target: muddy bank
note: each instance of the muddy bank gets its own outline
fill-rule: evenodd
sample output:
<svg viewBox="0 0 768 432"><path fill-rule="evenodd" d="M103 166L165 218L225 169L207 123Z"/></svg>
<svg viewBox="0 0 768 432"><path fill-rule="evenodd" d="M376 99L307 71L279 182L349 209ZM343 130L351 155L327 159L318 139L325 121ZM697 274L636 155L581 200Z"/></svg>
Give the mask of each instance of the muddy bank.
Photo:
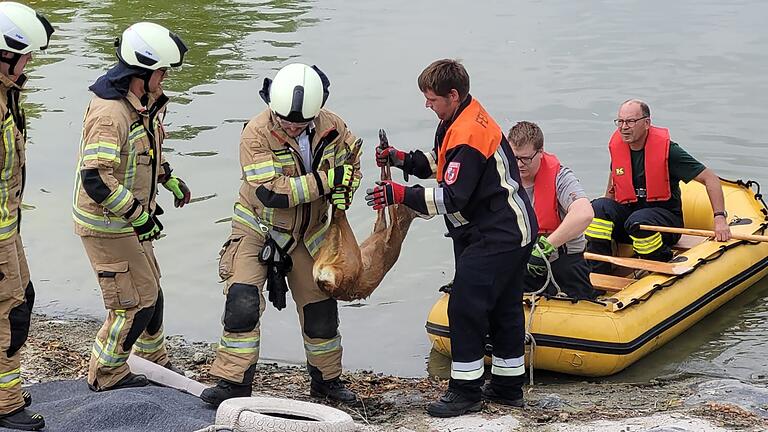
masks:
<svg viewBox="0 0 768 432"><path fill-rule="evenodd" d="M497 430L612 430L674 430L768 430L768 390L730 380L715 380L694 376L675 376L657 379L646 383L621 384L589 381L539 384L527 389L527 406L523 409L512 409L489 403L479 415L449 421L430 419L424 411L425 404L440 395L447 383L437 378L403 378L378 374L368 371L345 372L343 377L361 398L361 404L351 408L338 406L351 414L364 430L374 431ZM79 318L54 318L37 315L33 319L31 334L23 355L22 372L26 383L82 378L87 374L87 366L92 340L101 323L91 319ZM308 377L304 368L261 362L254 387L257 394L313 401L308 394ZM213 346L209 343L189 342L180 336L169 336L168 347L172 361L192 378L205 383L213 383L207 373L214 356Z"/></svg>

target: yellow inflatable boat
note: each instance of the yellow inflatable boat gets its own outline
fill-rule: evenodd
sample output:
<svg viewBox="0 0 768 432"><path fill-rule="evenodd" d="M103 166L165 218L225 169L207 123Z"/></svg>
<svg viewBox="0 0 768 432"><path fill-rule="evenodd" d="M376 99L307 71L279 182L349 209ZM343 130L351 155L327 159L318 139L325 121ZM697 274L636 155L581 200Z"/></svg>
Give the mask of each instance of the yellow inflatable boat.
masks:
<svg viewBox="0 0 768 432"><path fill-rule="evenodd" d="M529 322L531 307L535 305L529 331L535 342L533 364L535 368L582 376L605 376L617 373L672 339L768 274L768 243L737 240L721 243L709 238L684 235L675 247L678 253L672 261L673 266L684 270L683 274L671 275L643 271L621 276L592 274L594 285L608 292L595 301L580 301L575 303L563 298L525 295L526 322ZM748 182L722 180L731 231L735 234L764 234L768 223L768 211L759 193L759 184ZM681 184L685 228L711 230L713 224L712 211L705 188L696 182ZM425 327L435 349L450 357L450 345L447 309L449 294L443 294L432 308ZM632 249L621 245L619 255L629 255Z"/></svg>

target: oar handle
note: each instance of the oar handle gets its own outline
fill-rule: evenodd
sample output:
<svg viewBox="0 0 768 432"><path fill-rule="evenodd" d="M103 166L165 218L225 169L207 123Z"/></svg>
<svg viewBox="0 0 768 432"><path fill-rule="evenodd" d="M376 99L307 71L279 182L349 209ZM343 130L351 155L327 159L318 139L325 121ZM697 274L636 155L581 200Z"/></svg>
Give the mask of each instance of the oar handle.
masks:
<svg viewBox="0 0 768 432"><path fill-rule="evenodd" d="M679 234L683 234L704 237L715 237L715 232L710 230L703 230L687 228L668 227L648 225L639 225L641 230ZM768 242L768 236L763 235L745 234L732 233L731 236L733 239L759 242Z"/></svg>

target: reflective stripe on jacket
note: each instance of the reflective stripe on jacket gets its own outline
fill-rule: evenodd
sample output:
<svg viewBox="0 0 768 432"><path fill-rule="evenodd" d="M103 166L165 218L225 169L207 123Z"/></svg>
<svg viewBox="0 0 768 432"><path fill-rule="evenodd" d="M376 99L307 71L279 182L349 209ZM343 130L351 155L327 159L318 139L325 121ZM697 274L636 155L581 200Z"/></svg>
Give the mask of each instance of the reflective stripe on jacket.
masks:
<svg viewBox="0 0 768 432"><path fill-rule="evenodd" d="M561 222L558 207L556 180L561 164L555 155L547 152L543 152L539 169L534 180L534 207L539 229L539 234L543 235L552 233L558 228Z"/></svg>
<svg viewBox="0 0 768 432"><path fill-rule="evenodd" d="M671 196L670 178L668 162L669 157L670 137L668 129L650 125L644 149L645 156L644 160L645 168L645 185L634 185L633 181L632 164L629 145L623 141L618 130L614 132L609 143L609 149L611 157L611 176L615 194L615 200L622 204L637 202L638 199L635 188L645 188L648 202L669 200Z"/></svg>
<svg viewBox="0 0 768 432"><path fill-rule="evenodd" d="M165 94L149 100L150 109L145 108L134 94L129 92L125 98L120 100L108 100L94 96L86 110L81 138L73 201L73 216L76 233L81 236L120 237L135 234L129 222L139 216L143 210L154 214L158 178L165 174L161 165L165 162L162 153L162 143L165 137L161 118L168 100ZM97 170L99 178L110 194L100 202L94 201L84 187L83 170ZM141 206L135 205L137 199Z"/></svg>
<svg viewBox="0 0 768 432"><path fill-rule="evenodd" d="M2 164L0 168L0 241L13 237L18 231L19 212L23 197L24 184L26 139L25 114L19 103L20 91L27 78L23 75L17 82L13 82L4 75L0 74L0 119L2 119L2 145L0 149L0 160Z"/></svg>
<svg viewBox="0 0 768 432"><path fill-rule="evenodd" d="M258 226L259 220L267 227L273 238L290 252L298 240L303 241L311 255L315 255L321 245L328 226L329 194L326 170L345 163L354 164L356 177L360 178L359 161L361 142L347 128L343 120L334 113L324 109L313 119L314 131L311 135L312 171L306 172L296 139L287 136L270 110L265 110L247 123L241 135L240 154L243 179L233 218L233 229L244 228L259 235L263 235Z"/></svg>

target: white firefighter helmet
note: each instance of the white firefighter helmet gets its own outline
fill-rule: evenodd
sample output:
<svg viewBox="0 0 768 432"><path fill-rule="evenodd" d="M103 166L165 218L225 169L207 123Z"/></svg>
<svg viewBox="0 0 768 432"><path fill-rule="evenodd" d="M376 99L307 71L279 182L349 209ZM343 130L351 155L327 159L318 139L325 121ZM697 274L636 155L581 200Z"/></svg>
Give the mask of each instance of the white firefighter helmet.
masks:
<svg viewBox="0 0 768 432"><path fill-rule="evenodd" d="M140 22L132 25L124 31L121 38L116 41L116 47L117 57L126 65L153 71L163 68L177 67L182 64L184 55L188 50L185 44L178 36L162 26L151 22Z"/></svg>
<svg viewBox="0 0 768 432"><path fill-rule="evenodd" d="M4 0L0 5L0 50L23 55L36 50L43 50L47 48L54 30L49 21L30 7L19 3Z"/></svg>
<svg viewBox="0 0 768 432"><path fill-rule="evenodd" d="M280 69L273 80L265 79L264 87L260 93L273 112L280 117L292 122L302 122L311 121L320 111L328 97L329 80L315 65L311 67L304 64L294 63Z"/></svg>

